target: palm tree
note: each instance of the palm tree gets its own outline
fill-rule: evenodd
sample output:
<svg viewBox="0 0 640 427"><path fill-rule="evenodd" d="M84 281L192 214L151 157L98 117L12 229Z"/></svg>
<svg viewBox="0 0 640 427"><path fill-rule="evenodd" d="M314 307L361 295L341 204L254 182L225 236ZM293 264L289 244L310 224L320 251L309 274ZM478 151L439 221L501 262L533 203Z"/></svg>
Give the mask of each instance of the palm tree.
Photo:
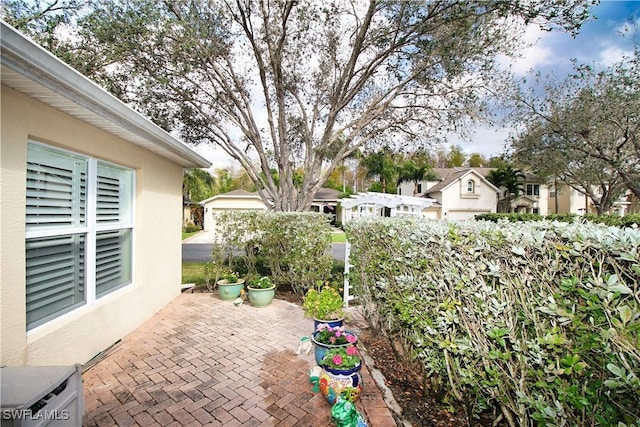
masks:
<svg viewBox="0 0 640 427"><path fill-rule="evenodd" d="M387 193L389 182L393 182L393 178L397 172L397 168L394 161L393 155L390 150L385 148L363 158L361 162L361 166L365 167L367 171L366 178L377 178L380 184L380 187L383 193Z"/></svg>
<svg viewBox="0 0 640 427"><path fill-rule="evenodd" d="M437 175L432 171L431 166L425 164L420 166L418 166L413 160L406 160L401 166L399 170L398 184L405 182L413 182L414 186L413 192L413 196L418 195L418 185L420 181L429 180L434 180L438 179Z"/></svg>
<svg viewBox="0 0 640 427"><path fill-rule="evenodd" d="M183 177L182 193L185 198L191 201L198 202L211 196L215 182L214 177L209 174L206 170L194 168L185 169Z"/></svg>
<svg viewBox="0 0 640 427"><path fill-rule="evenodd" d="M502 197L498 202L497 212L510 212L511 208L510 204L512 200L518 197L521 192L524 192L524 181L526 177L524 173L519 169L515 169L511 164L505 164L493 170L491 170L487 176L487 180L497 187L503 189Z"/></svg>

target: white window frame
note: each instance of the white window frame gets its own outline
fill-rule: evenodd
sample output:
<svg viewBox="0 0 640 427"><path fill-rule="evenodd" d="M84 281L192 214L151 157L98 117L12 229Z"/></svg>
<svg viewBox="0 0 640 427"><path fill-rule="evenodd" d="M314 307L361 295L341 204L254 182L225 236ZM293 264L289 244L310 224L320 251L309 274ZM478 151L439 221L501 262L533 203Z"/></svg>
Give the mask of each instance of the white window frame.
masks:
<svg viewBox="0 0 640 427"><path fill-rule="evenodd" d="M470 178L467 182L467 187L466 189L468 194L474 194L475 192L475 181L471 179Z"/></svg>
<svg viewBox="0 0 640 427"><path fill-rule="evenodd" d="M84 306L95 304L99 299L133 283L134 271L134 233L135 203L136 173L133 169L97 158L35 141L29 140L28 147L32 146L80 159L87 162L86 180L86 202L84 223L73 227L39 226L28 227L25 223L25 241L49 237L77 235L84 235L84 300L27 325L27 330L30 332ZM97 296L96 287L96 241L98 233L125 229L128 233L128 279L118 285L108 289L102 295ZM98 170L101 165L115 168L125 172L129 187L124 192L129 205L124 207L125 217L105 224L98 224L97 203Z"/></svg>

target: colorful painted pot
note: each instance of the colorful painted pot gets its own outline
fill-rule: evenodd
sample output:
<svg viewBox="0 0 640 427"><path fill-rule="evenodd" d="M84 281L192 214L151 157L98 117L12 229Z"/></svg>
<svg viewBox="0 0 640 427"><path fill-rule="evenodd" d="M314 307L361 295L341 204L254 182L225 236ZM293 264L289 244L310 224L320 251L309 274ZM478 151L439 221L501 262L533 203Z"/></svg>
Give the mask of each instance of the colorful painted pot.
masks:
<svg viewBox="0 0 640 427"><path fill-rule="evenodd" d="M331 405L335 404L338 398L343 399L347 401L354 402L360 397L363 388L361 374L360 376L361 363L355 367L350 369L335 369L325 366L319 378L319 385L320 391Z"/></svg>

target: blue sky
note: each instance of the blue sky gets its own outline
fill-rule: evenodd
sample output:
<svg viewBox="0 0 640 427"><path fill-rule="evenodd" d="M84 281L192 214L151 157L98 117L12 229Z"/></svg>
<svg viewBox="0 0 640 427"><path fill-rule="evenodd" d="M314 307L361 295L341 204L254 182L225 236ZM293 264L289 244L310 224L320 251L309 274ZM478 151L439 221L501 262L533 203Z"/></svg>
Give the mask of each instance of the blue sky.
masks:
<svg viewBox="0 0 640 427"><path fill-rule="evenodd" d="M592 63L606 65L619 61L623 52L630 53L633 48L633 37L629 33L623 38L619 34L630 22L631 17L635 16L636 22L640 17L640 1L604 1L591 11L595 17L585 22L579 34L574 38L567 33L559 32L544 33L532 28L526 33L528 41L538 40L535 46L527 50L525 58L518 63L520 71L528 65L543 71L553 70L565 75L570 69L570 58L577 58L579 63Z"/></svg>
<svg viewBox="0 0 640 427"><path fill-rule="evenodd" d="M620 61L624 55L629 55L634 51L633 28L629 25L633 20L640 23L640 1L616 1L604 0L591 11L593 17L584 23L579 34L574 39L570 34L557 31L551 32L544 32L532 26L528 28L525 38L532 45L523 52L522 57L512 61L512 70L518 78L526 76L528 72L540 71L543 75L551 73L561 79L572 71L571 59L575 58L578 62L604 68ZM452 136L452 143L460 145L466 153L478 152L487 157L500 154L503 150L511 128L491 128L478 126L475 134L464 140ZM619 34L626 27L630 30L623 38ZM640 38L640 33L636 38Z"/></svg>

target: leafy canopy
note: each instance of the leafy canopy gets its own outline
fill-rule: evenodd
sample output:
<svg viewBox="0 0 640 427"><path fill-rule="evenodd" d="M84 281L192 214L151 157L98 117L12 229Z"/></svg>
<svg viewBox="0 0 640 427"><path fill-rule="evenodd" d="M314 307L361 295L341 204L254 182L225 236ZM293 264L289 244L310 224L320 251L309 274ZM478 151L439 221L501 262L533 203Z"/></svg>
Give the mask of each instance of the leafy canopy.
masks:
<svg viewBox="0 0 640 427"><path fill-rule="evenodd" d="M310 206L313 196L342 161L361 147L396 140L404 142L434 140L444 132L462 129L465 119L480 117L482 91L497 80L493 61L498 53L510 54L517 50L518 31L527 23L537 23L545 27L576 32L587 15L591 0L531 0L369 1L359 0L303 1L239 0L235 1L139 0L102 0L91 3L89 10L77 19L72 38L52 45L57 54L126 102L133 105L165 129L180 133L189 143L214 143L241 164L264 197L272 198L276 210L304 210ZM6 14L29 14L23 8L8 8ZM297 170L304 176L299 186L293 181ZM60 33L44 28L52 38ZM277 183L270 169L277 168ZM26 31L42 31L25 25Z"/></svg>

